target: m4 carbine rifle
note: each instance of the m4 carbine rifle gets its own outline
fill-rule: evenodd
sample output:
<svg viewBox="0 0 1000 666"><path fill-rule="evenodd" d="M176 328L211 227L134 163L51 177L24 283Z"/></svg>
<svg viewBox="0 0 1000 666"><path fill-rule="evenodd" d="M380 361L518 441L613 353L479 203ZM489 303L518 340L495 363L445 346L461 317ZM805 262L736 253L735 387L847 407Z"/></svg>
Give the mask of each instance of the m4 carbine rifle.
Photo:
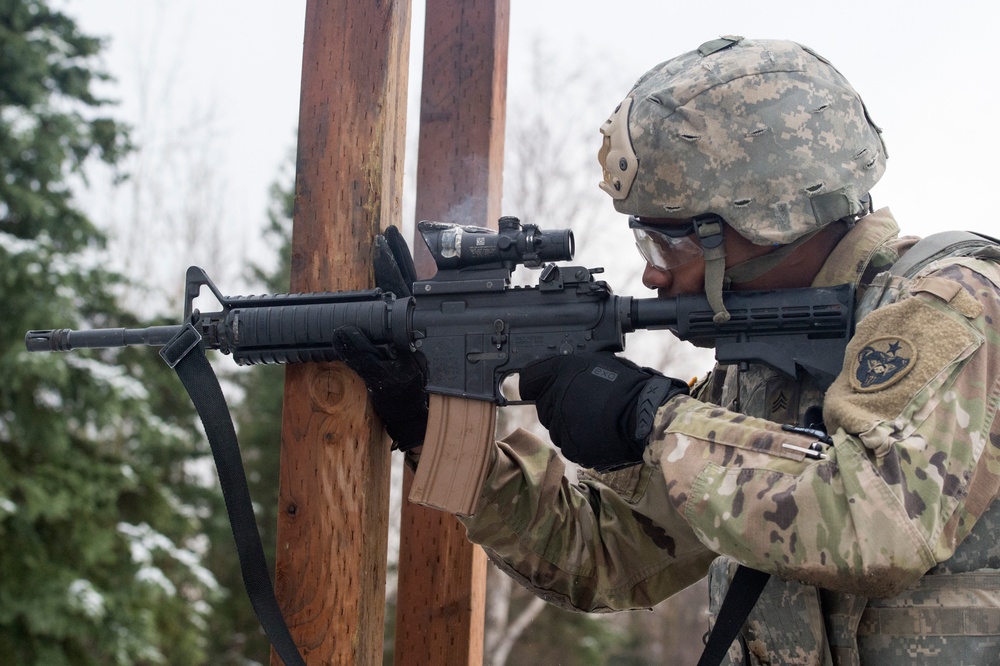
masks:
<svg viewBox="0 0 1000 666"><path fill-rule="evenodd" d="M854 286L726 293L723 301L732 318L719 324L705 296L643 299L613 295L608 284L593 277L604 270L555 264L573 259L574 238L571 230L546 231L506 216L497 230L424 221L417 226L439 269L434 277L413 283L412 296L400 296L379 290L229 297L222 295L203 270L192 266L187 273L183 324L135 329L29 331L25 339L29 351L53 351L134 345L163 346L185 331L194 344L228 353L240 365L338 360L332 333L341 326L357 326L375 344L422 356L430 409L428 429L409 500L461 515L472 513L487 471L488 455L494 437L496 405L512 404L502 392L502 382L532 362L553 355L623 351L626 334L641 329L666 329L685 340L715 348L718 363L763 363L792 376L804 371L826 387L841 370L846 344L853 332ZM541 270L536 286L511 286L511 274L521 264ZM193 303L206 286L223 307L217 312L198 312Z"/></svg>

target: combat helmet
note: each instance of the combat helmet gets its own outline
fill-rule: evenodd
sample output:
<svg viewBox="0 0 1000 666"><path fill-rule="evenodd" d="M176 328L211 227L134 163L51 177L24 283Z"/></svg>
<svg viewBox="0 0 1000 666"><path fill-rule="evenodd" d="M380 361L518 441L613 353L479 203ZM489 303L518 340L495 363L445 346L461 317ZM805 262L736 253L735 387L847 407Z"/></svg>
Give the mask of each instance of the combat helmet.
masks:
<svg viewBox="0 0 1000 666"><path fill-rule="evenodd" d="M829 223L861 214L867 209L868 193L884 172L887 155L880 129L873 123L859 94L829 62L808 48L791 41L744 39L736 36L717 39L659 65L643 75L601 128L604 141L599 157L605 177L600 187L612 197L617 210L635 217L684 219L713 215L755 244L790 246L764 256L771 263L724 272L725 252L719 224L717 238L705 243L706 292L717 313L724 313L720 295L725 283L745 281L773 267L784 256Z"/></svg>

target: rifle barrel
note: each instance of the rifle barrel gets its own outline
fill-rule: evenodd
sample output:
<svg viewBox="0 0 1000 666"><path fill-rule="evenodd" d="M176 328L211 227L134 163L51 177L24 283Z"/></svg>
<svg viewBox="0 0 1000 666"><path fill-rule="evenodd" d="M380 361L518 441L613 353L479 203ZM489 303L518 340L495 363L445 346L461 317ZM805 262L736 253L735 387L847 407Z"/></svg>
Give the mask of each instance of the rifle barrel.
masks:
<svg viewBox="0 0 1000 666"><path fill-rule="evenodd" d="M168 326L156 326L139 329L115 328L99 329L80 331L69 329L39 330L30 331L26 334L25 343L28 350L32 352L45 351L67 351L83 348L99 348L122 347L133 345L163 346L182 329L181 325L170 325Z"/></svg>

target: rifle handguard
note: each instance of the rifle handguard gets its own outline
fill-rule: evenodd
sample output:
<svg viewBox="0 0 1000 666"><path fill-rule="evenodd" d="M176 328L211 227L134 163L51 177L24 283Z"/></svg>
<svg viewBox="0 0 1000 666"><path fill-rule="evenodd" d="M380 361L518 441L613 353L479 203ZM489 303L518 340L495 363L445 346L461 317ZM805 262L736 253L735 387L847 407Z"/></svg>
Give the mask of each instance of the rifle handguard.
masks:
<svg viewBox="0 0 1000 666"><path fill-rule="evenodd" d="M430 393L428 423L425 439L409 497L412 502L461 516L473 515L486 477L489 471L490 451L494 445L497 413L496 405L491 402Z"/></svg>

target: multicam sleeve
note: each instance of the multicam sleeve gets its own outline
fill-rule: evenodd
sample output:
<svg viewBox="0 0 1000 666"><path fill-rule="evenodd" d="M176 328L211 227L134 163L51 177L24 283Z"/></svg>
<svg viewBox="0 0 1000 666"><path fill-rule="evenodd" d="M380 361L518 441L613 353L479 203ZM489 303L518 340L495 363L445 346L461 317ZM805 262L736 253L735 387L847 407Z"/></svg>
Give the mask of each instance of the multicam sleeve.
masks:
<svg viewBox="0 0 1000 666"><path fill-rule="evenodd" d="M647 608L705 576L714 555L701 544L667 500L662 477L645 464L602 475L583 473L576 485L567 479L564 464L550 444L521 429L498 444L495 460L475 516L462 518L471 541L482 544L493 561L533 593L564 609L588 612L600 612L638 608Z"/></svg>
<svg viewBox="0 0 1000 666"><path fill-rule="evenodd" d="M951 554L1000 491L1000 439L995 422L1000 390L1000 338L991 324L1000 321L1000 297L995 282L983 276L996 268L968 259L906 284L899 301L878 309L861 321L846 351L844 370L825 396L824 419L834 439L823 460L812 460L785 445L809 449L810 439L782 431L777 424L732 413L685 396L674 399L661 409L646 460L661 469L673 504L708 548L783 578L870 597L893 596Z"/></svg>

